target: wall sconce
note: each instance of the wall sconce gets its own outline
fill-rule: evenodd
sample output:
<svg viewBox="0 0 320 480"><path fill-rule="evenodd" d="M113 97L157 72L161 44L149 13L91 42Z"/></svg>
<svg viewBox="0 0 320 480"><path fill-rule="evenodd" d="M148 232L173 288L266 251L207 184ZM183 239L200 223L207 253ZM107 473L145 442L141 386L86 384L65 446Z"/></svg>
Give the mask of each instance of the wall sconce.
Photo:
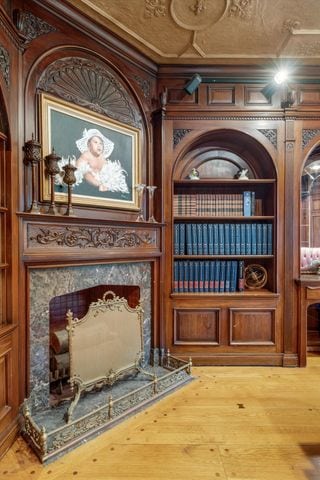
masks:
<svg viewBox="0 0 320 480"><path fill-rule="evenodd" d="M201 76L198 74L194 74L190 80L187 83L184 88L185 91L190 95L192 95L198 88L202 80Z"/></svg>

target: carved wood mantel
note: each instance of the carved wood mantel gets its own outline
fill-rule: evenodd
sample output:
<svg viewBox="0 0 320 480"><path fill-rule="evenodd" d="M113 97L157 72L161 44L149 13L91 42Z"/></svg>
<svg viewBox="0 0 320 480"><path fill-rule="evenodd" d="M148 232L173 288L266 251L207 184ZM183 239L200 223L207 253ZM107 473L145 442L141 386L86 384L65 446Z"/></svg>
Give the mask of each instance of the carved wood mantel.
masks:
<svg viewBox="0 0 320 480"><path fill-rule="evenodd" d="M22 213L20 215L23 234L23 261L42 262L50 257L50 261L69 259L81 260L112 259L137 259L161 256L161 224L154 224L143 222L97 221L90 221L76 217L70 218L56 217L33 215Z"/></svg>

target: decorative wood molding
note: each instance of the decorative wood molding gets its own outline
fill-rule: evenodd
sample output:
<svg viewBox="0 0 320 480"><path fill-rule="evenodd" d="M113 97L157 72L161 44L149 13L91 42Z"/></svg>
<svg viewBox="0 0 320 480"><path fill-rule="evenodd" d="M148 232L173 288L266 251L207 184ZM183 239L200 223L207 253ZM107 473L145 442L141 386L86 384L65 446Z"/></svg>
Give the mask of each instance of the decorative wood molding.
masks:
<svg viewBox="0 0 320 480"><path fill-rule="evenodd" d="M166 0L145 0L145 17L148 18L152 18L153 16L157 17L164 16L167 14Z"/></svg>
<svg viewBox="0 0 320 480"><path fill-rule="evenodd" d="M21 51L23 51L23 45L24 41L19 34L15 28L14 24L12 22L11 18L2 10L0 5L0 27L5 35L7 35L10 39L13 45Z"/></svg>
<svg viewBox="0 0 320 480"><path fill-rule="evenodd" d="M150 100L151 90L151 86L149 81L138 76L134 76L134 78L137 83L143 92L144 96L149 100Z"/></svg>
<svg viewBox="0 0 320 480"><path fill-rule="evenodd" d="M98 113L103 114L118 121L141 128L142 120L137 108L133 103L128 93L111 69L107 69L95 63L84 58L74 57L68 57L58 60L49 65L43 73L37 85L38 89L50 93L54 94L66 100L90 109Z"/></svg>
<svg viewBox="0 0 320 480"><path fill-rule="evenodd" d="M9 88L10 80L10 59L8 51L2 46L0 44L0 69L3 77L8 88Z"/></svg>
<svg viewBox="0 0 320 480"><path fill-rule="evenodd" d="M57 31L57 29L40 18L27 11L15 10L15 20L17 28L25 37L25 43L27 44L36 38L42 35L48 34L52 32Z"/></svg>
<svg viewBox="0 0 320 480"><path fill-rule="evenodd" d="M174 147L178 145L179 143L185 136L186 135L192 131L191 129L174 129L173 132L173 143Z"/></svg>
<svg viewBox="0 0 320 480"><path fill-rule="evenodd" d="M320 129L303 129L302 132L302 148L304 149L306 146L315 136L320 135Z"/></svg>
<svg viewBox="0 0 320 480"><path fill-rule="evenodd" d="M228 16L232 16L237 17L243 20L248 20L252 17L253 11L253 1L251 0L231 0L231 3L228 9Z"/></svg>
<svg viewBox="0 0 320 480"><path fill-rule="evenodd" d="M137 230L112 227L94 227L72 226L53 226L45 227L30 225L28 231L28 248L36 245L39 247L46 247L51 244L56 248L62 247L88 249L89 248L102 249L135 248L150 245L155 245L156 240L155 235L143 229Z"/></svg>
<svg viewBox="0 0 320 480"><path fill-rule="evenodd" d="M272 144L277 150L277 129L258 129L258 131L262 133Z"/></svg>

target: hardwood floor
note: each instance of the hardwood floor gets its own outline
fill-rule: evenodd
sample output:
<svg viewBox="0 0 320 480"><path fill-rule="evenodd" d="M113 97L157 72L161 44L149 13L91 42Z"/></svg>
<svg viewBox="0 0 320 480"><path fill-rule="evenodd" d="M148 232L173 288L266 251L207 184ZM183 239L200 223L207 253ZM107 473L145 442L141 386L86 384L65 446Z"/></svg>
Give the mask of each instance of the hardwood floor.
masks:
<svg viewBox="0 0 320 480"><path fill-rule="evenodd" d="M59 459L45 466L41 465L22 439L18 438L13 447L0 462L0 478L4 480L18 479L53 480L141 480L294 480L299 479L320 480L320 356L308 357L308 368L230 367L201 367L193 368L194 381L154 405Z"/></svg>

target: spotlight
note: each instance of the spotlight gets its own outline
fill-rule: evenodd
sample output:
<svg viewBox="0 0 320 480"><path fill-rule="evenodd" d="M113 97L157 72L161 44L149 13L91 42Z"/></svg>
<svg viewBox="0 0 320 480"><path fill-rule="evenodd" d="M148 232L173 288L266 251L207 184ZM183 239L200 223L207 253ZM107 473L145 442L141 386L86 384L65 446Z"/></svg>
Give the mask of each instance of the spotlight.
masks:
<svg viewBox="0 0 320 480"><path fill-rule="evenodd" d="M198 74L194 74L190 80L187 83L184 88L185 91L190 95L192 95L197 89L202 81L202 79L200 75Z"/></svg>
<svg viewBox="0 0 320 480"><path fill-rule="evenodd" d="M274 78L274 82L279 85L282 84L287 81L288 77L288 72L285 70L280 70L275 74Z"/></svg>

